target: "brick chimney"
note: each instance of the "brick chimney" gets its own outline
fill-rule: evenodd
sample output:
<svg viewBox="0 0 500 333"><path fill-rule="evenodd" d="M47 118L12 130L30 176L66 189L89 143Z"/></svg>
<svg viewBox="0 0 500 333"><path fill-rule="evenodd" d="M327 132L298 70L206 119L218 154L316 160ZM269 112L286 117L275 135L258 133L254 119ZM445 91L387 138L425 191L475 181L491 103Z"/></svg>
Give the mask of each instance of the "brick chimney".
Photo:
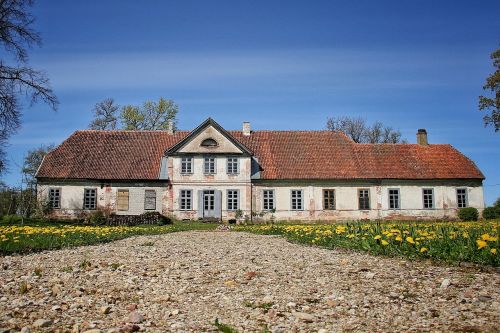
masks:
<svg viewBox="0 0 500 333"><path fill-rule="evenodd" d="M250 136L251 133L251 129L250 122L245 121L244 123L243 121L243 125L242 129L243 135L248 136Z"/></svg>
<svg viewBox="0 0 500 333"><path fill-rule="evenodd" d="M429 144L428 143L427 133L425 129L418 129L417 136L417 144L425 146Z"/></svg>

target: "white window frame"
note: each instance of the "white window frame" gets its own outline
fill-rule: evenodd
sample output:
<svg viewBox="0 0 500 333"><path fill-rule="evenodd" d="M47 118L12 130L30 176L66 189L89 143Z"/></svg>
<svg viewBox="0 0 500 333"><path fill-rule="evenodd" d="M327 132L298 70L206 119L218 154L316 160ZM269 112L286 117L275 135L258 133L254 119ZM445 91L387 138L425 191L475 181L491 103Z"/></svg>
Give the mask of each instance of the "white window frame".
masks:
<svg viewBox="0 0 500 333"><path fill-rule="evenodd" d="M389 209L394 210L400 210L401 208L401 192L399 188L389 188L388 191L388 199ZM392 193L391 195L391 191L397 191L397 200L395 201L391 199ZM391 203L393 202L396 203L397 207L391 207Z"/></svg>
<svg viewBox="0 0 500 333"><path fill-rule="evenodd" d="M209 175L216 174L217 169L216 162L216 157L214 156L204 156L203 163L203 168L204 174Z"/></svg>
<svg viewBox="0 0 500 333"><path fill-rule="evenodd" d="M434 209L435 207L434 189L432 188L423 188L422 191L423 209ZM430 207L426 207L426 199L427 201L429 200L425 197L428 196L430 195L431 203L431 205ZM424 192L429 191L430 191L430 194L428 192L427 194Z"/></svg>
<svg viewBox="0 0 500 333"><path fill-rule="evenodd" d="M181 157L181 174L192 174L193 172L193 157L187 156L183 157Z"/></svg>
<svg viewBox="0 0 500 333"><path fill-rule="evenodd" d="M226 158L226 170L228 175L235 175L239 174L239 158L237 157L231 156Z"/></svg>
<svg viewBox="0 0 500 333"><path fill-rule="evenodd" d="M239 209L239 205L240 201L239 199L240 195L239 194L239 190L235 189L229 189L227 190L226 191L226 207L228 211L234 211Z"/></svg>
<svg viewBox="0 0 500 333"><path fill-rule="evenodd" d="M322 192L323 210L336 210L336 193L335 189L323 189ZM326 199L325 194L328 192L333 192L333 207L327 206L326 203ZM330 199L330 196L328 196L328 199ZM329 200L328 203L330 202Z"/></svg>
<svg viewBox="0 0 500 333"><path fill-rule="evenodd" d="M361 188L359 189L358 190L358 209L363 211L367 210L371 210L370 195L370 190L367 188ZM361 200L366 200L366 202L368 206L368 208L365 207L361 205ZM364 193L368 194L365 196L364 194L363 196L360 194Z"/></svg>
<svg viewBox="0 0 500 333"><path fill-rule="evenodd" d="M52 209L60 209L61 207L61 188L57 187L51 187L49 188L48 189L48 198L50 205ZM57 191L57 195L56 193Z"/></svg>
<svg viewBox="0 0 500 333"><path fill-rule="evenodd" d="M193 204L193 190L187 189L181 189L179 192L179 210L183 211L187 211L192 210Z"/></svg>
<svg viewBox="0 0 500 333"><path fill-rule="evenodd" d="M294 189L290 190L290 197L291 201L290 203L290 207L292 211L300 211L304 210L304 203L303 198L304 200L304 194L302 189Z"/></svg>
<svg viewBox="0 0 500 333"><path fill-rule="evenodd" d="M469 207L468 198L468 193L467 188L463 187L458 187L460 188L456 188L457 206L457 208L465 208ZM460 195L463 195L464 204L462 207L460 204ZM464 191L464 193L463 194L459 194L459 191Z"/></svg>
<svg viewBox="0 0 500 333"><path fill-rule="evenodd" d="M86 210L96 210L97 208L97 188L84 188L83 203L83 209ZM95 193L93 195L89 195L87 194L91 192ZM87 204L87 199L89 200L89 204ZM91 201L93 199L93 206Z"/></svg>
<svg viewBox="0 0 500 333"><path fill-rule="evenodd" d="M264 189L262 193L262 198L263 198L262 202L262 206L263 210L268 211L274 210L275 208L275 190L271 189ZM267 204L267 208L266 206Z"/></svg>

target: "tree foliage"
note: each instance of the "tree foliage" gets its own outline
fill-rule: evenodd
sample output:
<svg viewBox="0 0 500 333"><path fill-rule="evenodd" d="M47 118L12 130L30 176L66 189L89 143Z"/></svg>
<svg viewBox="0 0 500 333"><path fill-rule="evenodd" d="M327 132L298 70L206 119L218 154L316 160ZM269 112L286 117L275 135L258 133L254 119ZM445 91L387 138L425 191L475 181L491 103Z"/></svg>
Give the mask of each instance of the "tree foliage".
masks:
<svg viewBox="0 0 500 333"><path fill-rule="evenodd" d="M19 129L21 122L22 103L20 97L28 97L31 104L41 101L46 102L52 109L57 110L58 101L49 84L49 80L43 72L31 68L28 63L28 54L27 50L33 46L39 46L41 42L40 35L31 28L35 18L28 11L34 2L30 0L0 0L0 43L7 52L2 54L0 61L0 174L5 171L6 166L5 159L5 147L10 136ZM10 61L6 57L10 54Z"/></svg>
<svg viewBox="0 0 500 333"><path fill-rule="evenodd" d="M402 140L402 136L400 130L395 130L391 127L385 126L379 121L376 122L371 126L366 123L366 120L360 117L355 117L342 116L338 117L327 118L327 129L334 131L340 131L344 133L356 143L406 143L406 140Z"/></svg>
<svg viewBox="0 0 500 333"><path fill-rule="evenodd" d="M157 102L151 101L144 102L141 106L127 105L122 107L120 113L118 114L120 107L115 104L113 99L109 98L97 103L94 109L94 118L88 127L92 129L110 130L119 129L118 119L123 129L130 130L164 130L175 129L177 120L178 107L173 100L168 100L162 97Z"/></svg>
<svg viewBox="0 0 500 333"><path fill-rule="evenodd" d="M493 64L496 70L486 79L486 83L483 87L484 90L491 92L493 96L489 97L479 96L479 110L488 112L489 114L485 115L483 118L486 127L487 126L492 125L497 133L500 129L500 48L491 54L491 59L493 60Z"/></svg>

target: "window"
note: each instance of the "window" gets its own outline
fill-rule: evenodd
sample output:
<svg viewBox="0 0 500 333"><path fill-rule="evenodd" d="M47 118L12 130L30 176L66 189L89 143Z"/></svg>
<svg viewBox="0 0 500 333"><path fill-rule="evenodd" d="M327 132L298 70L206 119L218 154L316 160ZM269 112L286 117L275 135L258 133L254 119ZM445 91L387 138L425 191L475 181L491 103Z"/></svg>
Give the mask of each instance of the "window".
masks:
<svg viewBox="0 0 500 333"><path fill-rule="evenodd" d="M156 191L154 190L145 190L145 196L144 209L147 210L155 210L156 208Z"/></svg>
<svg viewBox="0 0 500 333"><path fill-rule="evenodd" d="M400 209L400 193L399 189L389 189L389 208L392 209Z"/></svg>
<svg viewBox="0 0 500 333"><path fill-rule="evenodd" d="M94 210L96 209L97 197L97 190L95 189L84 189L84 203L83 208L89 210Z"/></svg>
<svg viewBox="0 0 500 333"><path fill-rule="evenodd" d="M274 190L263 190L263 210L273 210L275 207L275 201L274 194Z"/></svg>
<svg viewBox="0 0 500 333"><path fill-rule="evenodd" d="M433 189L423 189L423 205L424 209L430 209L434 208Z"/></svg>
<svg viewBox="0 0 500 333"><path fill-rule="evenodd" d="M458 208L464 208L468 206L467 190L466 188L459 188L456 190L457 196L457 204Z"/></svg>
<svg viewBox="0 0 500 333"><path fill-rule="evenodd" d="M333 190L323 190L323 201L324 205L323 206L324 210L335 210L335 191Z"/></svg>
<svg viewBox="0 0 500 333"><path fill-rule="evenodd" d="M216 147L218 146L218 142L211 138L209 138L202 141L201 146L204 147L209 148Z"/></svg>
<svg viewBox="0 0 500 333"><path fill-rule="evenodd" d="M128 211L129 209L129 190L119 189L117 195L117 210L122 211Z"/></svg>
<svg viewBox="0 0 500 333"><path fill-rule="evenodd" d="M234 157L230 157L228 158L227 159L227 173L230 174L238 174L239 170L238 169L238 158Z"/></svg>
<svg viewBox="0 0 500 333"><path fill-rule="evenodd" d="M239 207L238 203L239 201L239 191L237 190L227 190L227 210L237 210Z"/></svg>
<svg viewBox="0 0 500 333"><path fill-rule="evenodd" d="M303 210L303 191L301 190L291 190L291 209L294 210Z"/></svg>
<svg viewBox="0 0 500 333"><path fill-rule="evenodd" d="M358 189L359 206L359 210L368 210L370 209L369 190L367 189L360 189L359 191Z"/></svg>
<svg viewBox="0 0 500 333"><path fill-rule="evenodd" d="M181 190L180 193L180 210L191 210L192 208L192 190Z"/></svg>
<svg viewBox="0 0 500 333"><path fill-rule="evenodd" d="M181 173L184 174L188 174L192 173L193 167L192 168L193 161L192 157L182 157L181 160Z"/></svg>
<svg viewBox="0 0 500 333"><path fill-rule="evenodd" d="M49 188L49 203L51 208L55 209L59 209L60 207L60 188Z"/></svg>
<svg viewBox="0 0 500 333"><path fill-rule="evenodd" d="M215 157L209 156L208 156L204 158L204 173L207 174L215 174Z"/></svg>

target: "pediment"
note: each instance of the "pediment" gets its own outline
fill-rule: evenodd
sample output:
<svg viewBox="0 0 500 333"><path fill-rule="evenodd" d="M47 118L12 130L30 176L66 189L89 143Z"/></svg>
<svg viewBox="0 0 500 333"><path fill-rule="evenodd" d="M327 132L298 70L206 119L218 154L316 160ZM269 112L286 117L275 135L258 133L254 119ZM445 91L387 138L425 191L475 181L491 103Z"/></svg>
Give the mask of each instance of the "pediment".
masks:
<svg viewBox="0 0 500 333"><path fill-rule="evenodd" d="M213 120L209 118L194 130L180 142L166 152L167 155L182 154L240 154L251 155L250 150L244 146Z"/></svg>

